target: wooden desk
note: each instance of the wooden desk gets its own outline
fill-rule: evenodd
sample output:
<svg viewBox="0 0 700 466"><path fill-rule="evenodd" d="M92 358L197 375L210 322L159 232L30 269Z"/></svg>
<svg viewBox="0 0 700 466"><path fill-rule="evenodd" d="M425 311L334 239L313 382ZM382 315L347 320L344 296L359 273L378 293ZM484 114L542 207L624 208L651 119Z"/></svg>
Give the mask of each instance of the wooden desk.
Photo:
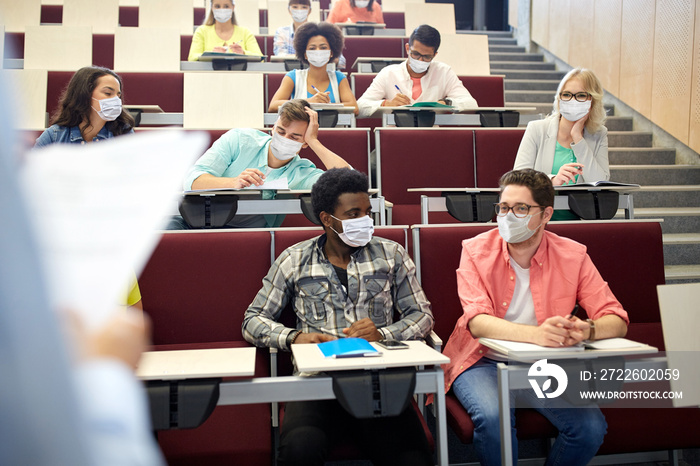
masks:
<svg viewBox="0 0 700 466"><path fill-rule="evenodd" d="M254 375L256 349L252 347L245 347L241 348L228 348L166 351L151 351L143 353L135 375L142 380L178 380L217 377L250 377Z"/></svg>
<svg viewBox="0 0 700 466"><path fill-rule="evenodd" d="M358 57L353 64L351 69L356 69L360 73L377 73L384 67L391 64L401 63L405 61L406 57Z"/></svg>
<svg viewBox="0 0 700 466"><path fill-rule="evenodd" d="M521 114L526 113L532 113L536 112L536 107L480 107L459 111L455 108L441 107L418 107L403 106L399 107L380 107L376 113L380 113L382 117L382 126L392 126L396 125L395 117L393 112L398 111L425 112L433 111L435 115L434 125L449 125L482 126L482 118L480 113L496 113L505 114L508 112L514 112L519 114L517 124L512 126L516 126L520 124L524 121Z"/></svg>
<svg viewBox="0 0 700 466"><path fill-rule="evenodd" d="M355 35L374 35L376 29L384 29L387 25L383 23L363 23L365 22L357 23L353 23L347 22L345 23L335 23L335 25L342 29L346 36Z"/></svg>

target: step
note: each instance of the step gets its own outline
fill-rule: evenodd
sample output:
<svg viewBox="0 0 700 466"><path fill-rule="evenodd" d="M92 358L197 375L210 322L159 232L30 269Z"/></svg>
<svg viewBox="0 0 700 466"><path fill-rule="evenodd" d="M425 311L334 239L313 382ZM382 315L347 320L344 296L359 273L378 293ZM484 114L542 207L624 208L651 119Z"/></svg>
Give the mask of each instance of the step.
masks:
<svg viewBox="0 0 700 466"><path fill-rule="evenodd" d="M665 271L666 284L693 283L700 281L700 265L670 265L664 267Z"/></svg>
<svg viewBox="0 0 700 466"><path fill-rule="evenodd" d="M504 93L505 101L531 102L532 103L547 103L551 106L554 99L554 93L548 90L541 91L531 90L520 90L514 91L506 90Z"/></svg>
<svg viewBox="0 0 700 466"><path fill-rule="evenodd" d="M700 207L655 207L639 208L635 207L634 212L635 218L644 219L658 219L663 220L661 223L662 232L667 233L687 233L700 232Z"/></svg>
<svg viewBox="0 0 700 466"><path fill-rule="evenodd" d="M661 186L642 186L639 191L633 192L633 199L635 208L648 207L696 207L700 208L700 185L665 185Z"/></svg>
<svg viewBox="0 0 700 466"><path fill-rule="evenodd" d="M651 132L635 131L612 131L608 130L608 143L609 147L644 147L648 148L652 147L653 139Z"/></svg>
<svg viewBox="0 0 700 466"><path fill-rule="evenodd" d="M664 265L676 265L695 265L700 264L700 233L674 233L670 234L663 234Z"/></svg>
<svg viewBox="0 0 700 466"><path fill-rule="evenodd" d="M676 153L675 149L670 148L648 147L608 147L609 164L618 165L671 165L675 164Z"/></svg>
<svg viewBox="0 0 700 466"><path fill-rule="evenodd" d="M508 69L502 69L497 67L492 64L491 67L491 74L496 74L505 75L506 79L549 80L555 80L560 81L566 73L562 71L524 71Z"/></svg>
<svg viewBox="0 0 700 466"><path fill-rule="evenodd" d="M517 46L517 39L513 38L491 37L489 37L488 42L489 46Z"/></svg>
<svg viewBox="0 0 700 466"><path fill-rule="evenodd" d="M489 42L489 53L526 53L526 48L521 46L513 45L492 45Z"/></svg>
<svg viewBox="0 0 700 466"><path fill-rule="evenodd" d="M610 165L611 180L626 183L634 183L642 185L665 185L669 184L686 185L693 185L700 184L700 165Z"/></svg>
<svg viewBox="0 0 700 466"><path fill-rule="evenodd" d="M632 131L634 121L632 117L626 117L618 116L620 117L612 116L608 116L605 122L605 126L607 127L608 131Z"/></svg>
<svg viewBox="0 0 700 466"><path fill-rule="evenodd" d="M538 62L534 61L498 61L490 60L490 64L491 68L496 68L500 70L530 71L555 71L556 69L555 65L556 64L542 61Z"/></svg>
<svg viewBox="0 0 700 466"><path fill-rule="evenodd" d="M556 91L559 84L559 80L530 80L506 79L504 82L505 91L549 91L553 100Z"/></svg>
<svg viewBox="0 0 700 466"><path fill-rule="evenodd" d="M544 63L544 57L542 54L534 53L508 53L494 52L489 49L489 58L491 63L500 62L533 62Z"/></svg>

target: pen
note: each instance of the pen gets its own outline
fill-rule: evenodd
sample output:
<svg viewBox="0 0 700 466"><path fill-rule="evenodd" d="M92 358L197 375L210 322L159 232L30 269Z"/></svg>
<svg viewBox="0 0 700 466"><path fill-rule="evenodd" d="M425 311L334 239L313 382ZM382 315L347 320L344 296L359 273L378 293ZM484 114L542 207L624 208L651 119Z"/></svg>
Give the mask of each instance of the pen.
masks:
<svg viewBox="0 0 700 466"><path fill-rule="evenodd" d="M311 85L312 89L315 90L317 94L318 94L322 93L313 85Z"/></svg>
<svg viewBox="0 0 700 466"><path fill-rule="evenodd" d="M319 330L330 335L334 336L338 338L344 338L347 337L343 334L338 334L335 332L322 327L320 327Z"/></svg>
<svg viewBox="0 0 700 466"><path fill-rule="evenodd" d="M399 87L397 86L399 85L394 84L396 85L394 85L396 89L397 89L399 93L403 94L403 93Z"/></svg>
<svg viewBox="0 0 700 466"><path fill-rule="evenodd" d="M364 353L357 353L343 354L339 354L333 355L334 360L335 359L340 359L358 357L376 357L381 356L382 352L366 352Z"/></svg>
<svg viewBox="0 0 700 466"><path fill-rule="evenodd" d="M576 303L570 314L567 317L567 319L571 320L577 313L580 307L578 304L579 303Z"/></svg>

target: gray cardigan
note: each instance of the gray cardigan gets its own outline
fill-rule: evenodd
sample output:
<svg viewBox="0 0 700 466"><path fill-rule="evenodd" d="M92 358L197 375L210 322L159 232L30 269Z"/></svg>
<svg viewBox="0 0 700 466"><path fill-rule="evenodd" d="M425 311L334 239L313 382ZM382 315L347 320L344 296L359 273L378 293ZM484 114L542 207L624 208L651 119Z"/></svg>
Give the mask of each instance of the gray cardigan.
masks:
<svg viewBox="0 0 700 466"><path fill-rule="evenodd" d="M553 177L552 169L558 131L559 115L552 115L542 120L531 121L528 125L518 150L513 169L534 168ZM608 156L608 147L607 128L603 126L593 135L584 129L583 140L576 144L572 143L571 147L578 162L584 165L583 176L578 177L578 183L592 182L610 179L610 174Z"/></svg>

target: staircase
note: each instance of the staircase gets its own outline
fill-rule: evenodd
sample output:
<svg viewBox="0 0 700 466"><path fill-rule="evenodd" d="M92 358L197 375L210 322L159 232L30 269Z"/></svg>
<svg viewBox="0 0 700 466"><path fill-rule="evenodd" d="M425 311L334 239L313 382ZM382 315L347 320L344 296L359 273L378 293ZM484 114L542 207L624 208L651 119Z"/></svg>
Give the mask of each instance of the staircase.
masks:
<svg viewBox="0 0 700 466"><path fill-rule="evenodd" d="M651 132L634 131L634 118L614 116L614 107L606 107L609 116L607 120L611 181L642 184L641 190L633 195L635 219L664 219L662 224L666 278L667 283L700 282L700 165L675 165L676 152L674 148L655 147ZM520 107L527 106L536 108L543 116L551 112L555 92L560 81L566 73L555 69L555 64L545 62L543 54L527 53L524 47L519 47L510 32L481 32L489 36L489 44L491 73L505 75L505 106Z"/></svg>

